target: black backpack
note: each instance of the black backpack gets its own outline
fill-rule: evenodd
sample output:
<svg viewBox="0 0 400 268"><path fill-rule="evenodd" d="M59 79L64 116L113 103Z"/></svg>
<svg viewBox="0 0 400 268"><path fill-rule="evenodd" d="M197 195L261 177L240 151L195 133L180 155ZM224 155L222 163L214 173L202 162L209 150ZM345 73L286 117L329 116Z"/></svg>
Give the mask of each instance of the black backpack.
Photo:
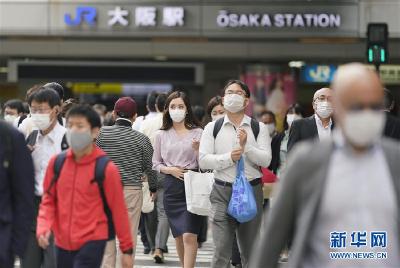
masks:
<svg viewBox="0 0 400 268"><path fill-rule="evenodd" d="M91 183L96 182L98 185L103 204L105 215L106 213L108 224L108 233L109 235L108 240L113 240L115 237L115 230L113 222L112 214L107 202L104 190L105 168L106 170L107 165L110 161L108 156L104 155L97 158L95 166L95 176ZM63 151L62 153L58 154L55 160L54 165L54 175L47 191L49 195L51 189L57 181L62 170L62 168L66 159L67 151Z"/></svg>
<svg viewBox="0 0 400 268"><path fill-rule="evenodd" d="M251 119L251 128L254 135L256 142L260 131L260 129L259 122L252 118ZM222 127L224 121L224 117L218 119L215 123L213 131L213 136L215 140L219 132Z"/></svg>
<svg viewBox="0 0 400 268"><path fill-rule="evenodd" d="M34 146L36 143L39 132L39 130L33 130L28 136L26 139L26 144L32 146ZM66 139L66 135L64 135L62 139L61 146L61 150L63 151L69 148L69 146Z"/></svg>

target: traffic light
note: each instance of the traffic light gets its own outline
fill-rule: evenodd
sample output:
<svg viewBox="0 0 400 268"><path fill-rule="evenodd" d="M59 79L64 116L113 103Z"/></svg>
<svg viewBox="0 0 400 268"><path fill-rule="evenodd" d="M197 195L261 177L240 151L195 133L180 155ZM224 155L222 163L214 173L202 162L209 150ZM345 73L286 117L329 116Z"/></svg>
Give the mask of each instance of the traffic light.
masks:
<svg viewBox="0 0 400 268"><path fill-rule="evenodd" d="M368 23L367 40L367 59L368 63L372 63L376 65L387 63L388 59L388 25L385 23Z"/></svg>

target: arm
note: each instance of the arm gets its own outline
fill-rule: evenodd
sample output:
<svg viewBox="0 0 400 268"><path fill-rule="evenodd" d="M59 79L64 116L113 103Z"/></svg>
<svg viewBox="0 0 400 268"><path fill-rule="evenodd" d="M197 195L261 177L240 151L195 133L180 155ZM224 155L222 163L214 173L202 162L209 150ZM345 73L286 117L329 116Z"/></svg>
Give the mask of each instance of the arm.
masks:
<svg viewBox="0 0 400 268"><path fill-rule="evenodd" d="M258 146L254 146L248 143L246 143L244 151L245 155L247 156L250 161L259 166L263 167L267 167L270 163L272 157L271 152L271 140L267 129L265 125L261 123L260 124L260 131L256 142Z"/></svg>
<svg viewBox="0 0 400 268"><path fill-rule="evenodd" d="M120 242L120 248L122 252L126 252L132 249L133 245L131 234L129 217L124 198L123 190L119 172L117 168L114 163L110 162L107 166L106 170L106 174L104 182L104 190L108 205L112 213L113 221L115 228L116 233L118 238Z"/></svg>
<svg viewBox="0 0 400 268"><path fill-rule="evenodd" d="M287 145L288 152L290 152L293 147L297 142L301 140L300 129L300 122L299 120L295 120L292 124L291 128L290 128L288 144Z"/></svg>
<svg viewBox="0 0 400 268"><path fill-rule="evenodd" d="M200 142L199 155L199 165L201 169L223 170L234 165L234 162L231 157L231 151L224 154L215 154L215 140L213 136L213 130L215 124L211 123L207 125L202 134Z"/></svg>
<svg viewBox="0 0 400 268"><path fill-rule="evenodd" d="M22 134L14 130L15 134L13 138L13 156L11 170L14 177L10 178L13 203L13 236L12 247L14 252L19 256L23 256L25 247L28 241L29 234L31 229L30 223L32 222L34 215L34 207L33 203L34 197L34 169L31 155L25 144L25 140Z"/></svg>
<svg viewBox="0 0 400 268"><path fill-rule="evenodd" d="M157 191L157 174L153 169L152 171L152 166L153 148L147 135L144 139L143 150L143 169L148 179L150 191L151 192L153 193Z"/></svg>
<svg viewBox="0 0 400 268"><path fill-rule="evenodd" d="M298 154L296 152L290 160L292 164L288 168L286 173L278 185L276 199L271 209L265 217L266 217L265 229L257 245L251 258L252 262L249 267L278 267L279 256L287 241L291 241L293 235L296 217L296 205L299 197L299 188L297 184L304 175L310 171L303 172L305 159L307 159L307 154L303 152Z"/></svg>
<svg viewBox="0 0 400 268"><path fill-rule="evenodd" d="M154 150L152 160L153 166L153 170L155 170L160 173L164 173L165 174L162 169L165 169L166 167L162 158L161 153L161 132L158 132L155 137L154 146Z"/></svg>
<svg viewBox="0 0 400 268"><path fill-rule="evenodd" d="M55 184L50 190L50 194L46 191L48 190L54 175L54 165L56 156L54 156L49 162L46 172L44 182L44 191L39 211L37 223L37 228L36 232L37 238L45 234L50 231L53 225L55 217L56 203L56 197Z"/></svg>

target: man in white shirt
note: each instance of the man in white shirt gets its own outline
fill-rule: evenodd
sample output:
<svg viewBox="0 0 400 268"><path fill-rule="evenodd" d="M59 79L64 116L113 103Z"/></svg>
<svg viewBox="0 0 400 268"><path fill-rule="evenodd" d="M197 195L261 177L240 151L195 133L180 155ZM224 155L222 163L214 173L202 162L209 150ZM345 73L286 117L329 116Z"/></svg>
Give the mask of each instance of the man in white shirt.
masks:
<svg viewBox="0 0 400 268"><path fill-rule="evenodd" d="M334 92L335 118L337 126L333 134L333 140L325 140L318 143L306 142L296 148L291 157L291 163L286 172L272 208L267 219L265 230L252 258L252 267L278 267L279 254L287 241L293 241L288 267L327 268L341 267L350 268L372 267L387 268L398 267L400 262L400 225L399 218L400 196L400 168L398 164L400 153L400 144L382 137L386 118L383 109L383 90L381 82L377 74L363 65L354 63L341 66L336 73L332 86Z"/></svg>
<svg viewBox="0 0 400 268"><path fill-rule="evenodd" d="M262 175L260 167L267 167L271 159L271 152L269 132L265 125L256 121L245 115L245 108L249 105L250 92L246 84L238 80L232 80L225 86L223 101L226 112L225 117L208 124L204 131L200 142L199 159L200 168L215 170L215 181L210 198L212 205L212 213L213 237L215 248L212 264L212 268L225 268L230 267L231 252L235 231L241 255L243 267L248 267L250 255L254 242L258 236L261 222L263 199L262 184L261 179ZM257 214L250 222L240 223L227 213L228 206L232 193L232 185L236 177L236 163L242 156L244 160L245 174L253 188L257 206ZM217 134L215 130L216 126L220 127Z"/></svg>
<svg viewBox="0 0 400 268"><path fill-rule="evenodd" d="M332 90L328 88L323 88L315 92L313 99L313 108L315 112L312 116L306 118L300 119L293 121L290 131L289 135L288 146L288 152L292 149L295 144L303 140L318 138L319 140L328 139L331 137L331 132L334 126L332 119L333 110L332 103Z"/></svg>
<svg viewBox="0 0 400 268"><path fill-rule="evenodd" d="M146 102L146 108L148 112L149 113L144 116L141 116L137 117L132 127L133 129L139 131L141 128L142 123L147 119L150 119L155 117L156 115L157 117L157 112L155 109L155 105L158 94L157 92L152 92L148 94Z"/></svg>
<svg viewBox="0 0 400 268"><path fill-rule="evenodd" d="M55 90L48 88L41 88L30 96L28 101L31 109L31 119L34 124L39 130L31 133L28 139L28 146L32 153L35 171L35 199L36 213L33 225L35 226L34 231L36 228L36 220L41 197L46 189L43 189L43 182L48 163L52 156L61 152L63 139L66 129L60 125L57 119L60 103L60 98ZM43 264L43 267L56 267L56 263L54 249L54 244L49 247L45 250L42 250L37 243L36 236L33 231L26 253L22 261L22 268L40 268Z"/></svg>

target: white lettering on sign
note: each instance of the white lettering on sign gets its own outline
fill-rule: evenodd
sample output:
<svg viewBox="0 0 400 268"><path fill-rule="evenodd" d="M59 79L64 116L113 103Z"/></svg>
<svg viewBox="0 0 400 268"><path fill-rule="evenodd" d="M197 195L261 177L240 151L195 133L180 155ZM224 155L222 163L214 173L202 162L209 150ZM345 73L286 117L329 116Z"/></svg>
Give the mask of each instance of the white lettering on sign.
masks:
<svg viewBox="0 0 400 268"><path fill-rule="evenodd" d="M328 14L324 13L318 14L303 14L295 13L297 14L290 13L280 14L280 13L271 15L269 14L248 14L230 13L226 10L220 10L216 19L217 25L222 28L251 27L264 27L291 28L295 27L302 28L337 28L341 26L341 16L338 14Z"/></svg>
<svg viewBox="0 0 400 268"><path fill-rule="evenodd" d="M183 26L184 24L184 8L182 7L165 7L163 10L163 25L166 26L170 27Z"/></svg>
<svg viewBox="0 0 400 268"><path fill-rule="evenodd" d="M126 18L129 14L129 11L127 10L122 9L120 6L116 6L114 10L109 10L108 13L109 17L111 17L108 22L109 27L110 26L113 26L117 24L119 24L123 26L127 26L129 23L128 19Z"/></svg>
<svg viewBox="0 0 400 268"><path fill-rule="evenodd" d="M135 25L138 26L156 26L156 8L154 7L137 7L135 10Z"/></svg>

